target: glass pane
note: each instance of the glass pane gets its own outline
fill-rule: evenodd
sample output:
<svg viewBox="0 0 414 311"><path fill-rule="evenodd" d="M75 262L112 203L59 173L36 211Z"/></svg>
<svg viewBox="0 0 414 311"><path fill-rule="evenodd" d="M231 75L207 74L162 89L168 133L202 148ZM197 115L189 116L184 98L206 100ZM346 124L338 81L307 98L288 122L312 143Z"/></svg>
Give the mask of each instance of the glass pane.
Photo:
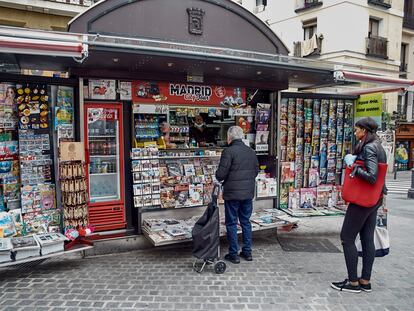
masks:
<svg viewBox="0 0 414 311"><path fill-rule="evenodd" d="M99 108L88 108L88 144L90 160L89 170L90 186L90 196L91 202L100 202L111 201L120 199L120 180L119 169L120 165L119 142L119 115L117 109Z"/></svg>

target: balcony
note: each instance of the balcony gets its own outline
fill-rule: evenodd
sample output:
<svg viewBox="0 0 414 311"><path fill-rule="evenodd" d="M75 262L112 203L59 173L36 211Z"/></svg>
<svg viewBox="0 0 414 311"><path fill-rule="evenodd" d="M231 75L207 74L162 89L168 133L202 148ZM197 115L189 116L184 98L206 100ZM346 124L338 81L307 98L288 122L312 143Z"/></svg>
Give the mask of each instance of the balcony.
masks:
<svg viewBox="0 0 414 311"><path fill-rule="evenodd" d="M316 46L311 53L304 55L303 52L302 46L304 43L304 41L302 41L294 42L294 57L300 57L319 56L321 53L322 49L322 45L323 35L320 35L316 37Z"/></svg>
<svg viewBox="0 0 414 311"><path fill-rule="evenodd" d="M366 55L368 56L380 58L384 59L388 59L388 40L385 38L376 36L373 36L366 38Z"/></svg>
<svg viewBox="0 0 414 311"><path fill-rule="evenodd" d="M368 0L368 4L379 6L386 9L390 9L391 7L391 0Z"/></svg>
<svg viewBox="0 0 414 311"><path fill-rule="evenodd" d="M407 78L407 74L408 64L404 63L401 63L399 68L400 74L398 75L402 78Z"/></svg>
<svg viewBox="0 0 414 311"><path fill-rule="evenodd" d="M302 2L301 0L295 11L296 13L300 13L300 12L318 7L322 6L323 4L323 2L319 0L303 0Z"/></svg>

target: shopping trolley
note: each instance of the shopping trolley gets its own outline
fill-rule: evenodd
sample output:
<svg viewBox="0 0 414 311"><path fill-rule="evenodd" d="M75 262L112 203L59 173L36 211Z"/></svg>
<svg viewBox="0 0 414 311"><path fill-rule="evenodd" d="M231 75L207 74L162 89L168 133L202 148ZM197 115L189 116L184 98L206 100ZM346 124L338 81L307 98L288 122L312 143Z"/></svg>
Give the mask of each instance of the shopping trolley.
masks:
<svg viewBox="0 0 414 311"><path fill-rule="evenodd" d="M203 272L204 268L207 266L213 266L215 273L220 274L224 273L226 269L226 263L220 259L220 227L219 208L217 202L220 189L220 185L216 184L213 189L211 202L208 205L204 213L196 223L192 231L193 245L193 255L197 258L193 265L194 270L199 273Z"/></svg>

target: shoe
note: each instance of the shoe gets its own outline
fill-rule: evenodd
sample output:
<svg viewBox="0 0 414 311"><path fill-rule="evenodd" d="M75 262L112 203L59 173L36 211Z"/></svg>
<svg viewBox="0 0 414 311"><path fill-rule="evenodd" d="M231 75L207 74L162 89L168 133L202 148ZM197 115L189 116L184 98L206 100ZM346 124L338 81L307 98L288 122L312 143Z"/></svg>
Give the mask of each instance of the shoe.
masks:
<svg viewBox="0 0 414 311"><path fill-rule="evenodd" d="M361 284L361 283L359 284L362 291L367 292L372 292L371 283L365 284Z"/></svg>
<svg viewBox="0 0 414 311"><path fill-rule="evenodd" d="M331 285L332 288L340 291L351 292L355 293L359 293L361 292L361 288L360 285L355 285L357 286L352 285L346 278L343 282L332 282Z"/></svg>
<svg viewBox="0 0 414 311"><path fill-rule="evenodd" d="M225 260L229 261L234 264L239 264L240 262L240 257L237 255L226 254L224 257Z"/></svg>
<svg viewBox="0 0 414 311"><path fill-rule="evenodd" d="M252 257L251 253L248 253L240 252L239 256L242 258L243 258L247 261L251 261L253 260Z"/></svg>

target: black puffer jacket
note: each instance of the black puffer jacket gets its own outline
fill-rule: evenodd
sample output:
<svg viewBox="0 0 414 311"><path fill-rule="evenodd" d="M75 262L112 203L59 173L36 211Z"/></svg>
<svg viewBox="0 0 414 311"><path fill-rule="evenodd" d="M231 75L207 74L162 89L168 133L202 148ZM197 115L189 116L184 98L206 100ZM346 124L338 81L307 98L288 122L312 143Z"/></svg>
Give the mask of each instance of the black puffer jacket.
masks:
<svg viewBox="0 0 414 311"><path fill-rule="evenodd" d="M224 200L243 200L254 199L255 179L258 174L259 169L259 165L257 157L254 151L243 143L241 139L236 140L233 140L229 147L224 150L221 157L218 169L216 173L216 177L219 182L223 181L223 196Z"/></svg>
<svg viewBox="0 0 414 311"><path fill-rule="evenodd" d="M358 167L355 173L355 175L363 179L369 183L373 184L377 181L378 169L378 163L387 163L386 154L379 140L376 140L367 144L362 148L362 152L357 156L357 160L360 160L364 162L365 168ZM384 184L384 189L383 191L385 195L387 190Z"/></svg>

